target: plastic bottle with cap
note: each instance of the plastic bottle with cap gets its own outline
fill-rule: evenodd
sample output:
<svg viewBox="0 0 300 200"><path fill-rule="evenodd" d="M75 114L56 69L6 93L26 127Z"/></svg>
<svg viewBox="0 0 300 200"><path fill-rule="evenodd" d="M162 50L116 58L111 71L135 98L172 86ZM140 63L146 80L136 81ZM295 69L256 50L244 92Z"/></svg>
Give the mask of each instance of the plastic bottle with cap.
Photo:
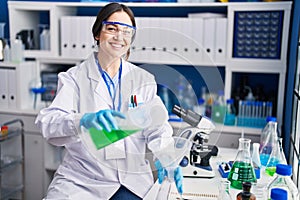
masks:
<svg viewBox="0 0 300 200"><path fill-rule="evenodd" d="M271 200L288 200L288 194L286 190L279 188L275 188L271 189L271 196L270 194Z"/></svg>
<svg viewBox="0 0 300 200"><path fill-rule="evenodd" d="M268 198L271 199L271 190L274 188L280 188L286 190L288 194L288 199L291 200L299 200L299 193L298 189L295 184L292 180L291 178L292 172L292 166L290 165L282 164L278 164L276 167L276 172L277 176L268 186L268 194L269 192Z"/></svg>
<svg viewBox="0 0 300 200"><path fill-rule="evenodd" d="M205 116L205 108L206 110L205 100L203 98L199 98L198 100L198 104L195 106L194 107L194 112L198 113L200 115Z"/></svg>
<svg viewBox="0 0 300 200"><path fill-rule="evenodd" d="M212 109L212 120L217 123L224 123L225 114L226 110L226 105L224 97L224 91L220 90L216 99L213 104Z"/></svg>
<svg viewBox="0 0 300 200"><path fill-rule="evenodd" d="M236 111L234 105L234 101L233 99L229 99L227 100L226 101L226 109L225 120L224 124L227 125L231 125L229 126L235 125Z"/></svg>

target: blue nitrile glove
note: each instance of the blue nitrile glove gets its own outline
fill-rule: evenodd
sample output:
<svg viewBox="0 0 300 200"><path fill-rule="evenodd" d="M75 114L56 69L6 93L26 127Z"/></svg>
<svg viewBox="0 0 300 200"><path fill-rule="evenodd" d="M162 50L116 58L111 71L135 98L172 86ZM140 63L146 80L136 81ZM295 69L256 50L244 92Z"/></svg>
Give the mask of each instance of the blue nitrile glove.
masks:
<svg viewBox="0 0 300 200"><path fill-rule="evenodd" d="M88 113L84 114L80 121L80 125L85 127L86 129L95 128L99 130L105 129L107 132L111 132L111 128L114 129L118 129L117 123L114 117L119 117L124 119L126 117L121 113L117 111L113 110L106 109L108 110L101 110L95 113Z"/></svg>
<svg viewBox="0 0 300 200"><path fill-rule="evenodd" d="M182 171L180 166L179 166L175 169L174 174L174 180L176 185L177 191L180 193L178 194L183 194L183 190L182 186L183 178ZM164 180L167 175L168 177L167 171L161 164L161 162L157 159L154 163L155 166L157 170L158 176L158 180L160 185Z"/></svg>

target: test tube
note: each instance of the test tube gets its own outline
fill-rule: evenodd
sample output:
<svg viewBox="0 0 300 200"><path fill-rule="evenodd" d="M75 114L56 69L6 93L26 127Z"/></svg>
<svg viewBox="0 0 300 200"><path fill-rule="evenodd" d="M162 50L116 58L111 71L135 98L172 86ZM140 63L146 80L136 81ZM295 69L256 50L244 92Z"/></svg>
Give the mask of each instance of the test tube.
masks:
<svg viewBox="0 0 300 200"><path fill-rule="evenodd" d="M267 102L266 107L266 117L271 116L272 116L272 102Z"/></svg>

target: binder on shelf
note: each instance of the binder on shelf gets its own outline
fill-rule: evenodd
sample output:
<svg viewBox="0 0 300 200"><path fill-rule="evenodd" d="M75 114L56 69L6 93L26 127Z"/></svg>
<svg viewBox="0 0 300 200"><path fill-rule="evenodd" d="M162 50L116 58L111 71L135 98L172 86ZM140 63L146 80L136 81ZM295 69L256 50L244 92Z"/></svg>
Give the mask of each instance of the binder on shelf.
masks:
<svg viewBox="0 0 300 200"><path fill-rule="evenodd" d="M63 16L65 17L61 17L60 24L61 36L60 34L61 42L61 56L64 57L70 57L71 45L71 41L70 43L71 37L70 39L71 34L70 31L73 30L72 23L71 25L70 17L68 16Z"/></svg>
<svg viewBox="0 0 300 200"><path fill-rule="evenodd" d="M5 68L0 68L0 108L8 108L8 76L7 71L9 71Z"/></svg>
<svg viewBox="0 0 300 200"><path fill-rule="evenodd" d="M224 63L226 59L227 34L227 18L216 18L216 29L215 34L216 32L215 43L215 49L214 47L215 53L215 62L218 63Z"/></svg>
<svg viewBox="0 0 300 200"><path fill-rule="evenodd" d="M203 30L204 23L202 18L189 18L190 22L191 22L192 30L191 36L193 40L193 43L191 51L191 59L193 63L198 64L202 62L203 55L204 51L203 42L204 37Z"/></svg>
<svg viewBox="0 0 300 200"><path fill-rule="evenodd" d="M7 68L8 84L8 108L12 109L16 109L17 107L17 82L16 73L16 69L10 68L8 70ZM18 97L21 98L23 97Z"/></svg>
<svg viewBox="0 0 300 200"><path fill-rule="evenodd" d="M214 63L215 55L215 41L216 29L215 31L216 18L205 18L204 21L204 29L203 27L204 33L204 39L203 44L205 51L203 57L203 62L206 63L212 64Z"/></svg>

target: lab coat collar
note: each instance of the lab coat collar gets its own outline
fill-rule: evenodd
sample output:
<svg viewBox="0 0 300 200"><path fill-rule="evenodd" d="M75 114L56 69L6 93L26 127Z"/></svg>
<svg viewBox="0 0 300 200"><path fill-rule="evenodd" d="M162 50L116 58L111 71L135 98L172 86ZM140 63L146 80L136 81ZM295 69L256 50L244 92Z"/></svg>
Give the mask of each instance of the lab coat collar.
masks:
<svg viewBox="0 0 300 200"><path fill-rule="evenodd" d="M98 69L98 67L95 61L94 53L89 56L87 60L87 66L86 64L87 70L87 75L90 80L91 80L91 86L95 93L96 94L100 96L110 107L111 108L113 107L112 103L113 103L109 93L107 89L107 87Z"/></svg>

